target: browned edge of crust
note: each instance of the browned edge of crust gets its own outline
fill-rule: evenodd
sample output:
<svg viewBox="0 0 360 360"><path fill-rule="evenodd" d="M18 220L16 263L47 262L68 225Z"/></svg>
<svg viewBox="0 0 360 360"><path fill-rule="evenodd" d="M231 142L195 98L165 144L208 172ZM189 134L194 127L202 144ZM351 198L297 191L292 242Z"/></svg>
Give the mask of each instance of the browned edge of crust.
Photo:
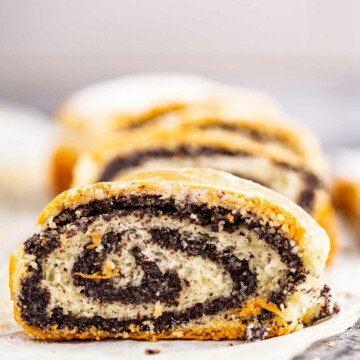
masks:
<svg viewBox="0 0 360 360"><path fill-rule="evenodd" d="M341 244L339 232L339 228L335 210L332 203L331 199L328 193L322 190L318 194L316 203L315 201L316 206L314 210L314 217L320 226L324 228L328 235L330 240L330 250L326 264L328 268L333 262L340 250Z"/></svg>
<svg viewBox="0 0 360 360"><path fill-rule="evenodd" d="M337 210L341 211L343 213L351 219L356 220L360 219L360 184L359 182L346 179L335 179L332 188L332 195L334 204Z"/></svg>
<svg viewBox="0 0 360 360"><path fill-rule="evenodd" d="M50 173L54 193L58 194L70 188L73 177L73 169L77 161L79 154L75 147L71 147L67 145L59 145L54 151L51 158L51 175Z"/></svg>

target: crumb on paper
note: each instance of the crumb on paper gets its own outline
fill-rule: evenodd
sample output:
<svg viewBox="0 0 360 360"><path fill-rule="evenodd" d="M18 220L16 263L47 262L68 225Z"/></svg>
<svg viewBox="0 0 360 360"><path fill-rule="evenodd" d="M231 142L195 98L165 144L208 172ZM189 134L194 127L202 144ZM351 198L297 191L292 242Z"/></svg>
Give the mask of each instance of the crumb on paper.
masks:
<svg viewBox="0 0 360 360"><path fill-rule="evenodd" d="M359 346L353 346L352 349L354 350L358 350L359 348Z"/></svg>
<svg viewBox="0 0 360 360"><path fill-rule="evenodd" d="M145 352L146 355L151 355L158 354L162 351L162 347L159 347L155 349L146 349Z"/></svg>
<svg viewBox="0 0 360 360"><path fill-rule="evenodd" d="M228 346L233 346L233 343L228 343Z"/></svg>
<svg viewBox="0 0 360 360"><path fill-rule="evenodd" d="M322 359L318 356L316 356L311 360L320 360Z"/></svg>
<svg viewBox="0 0 360 360"><path fill-rule="evenodd" d="M0 324L0 328L3 328L7 325L4 324Z"/></svg>
<svg viewBox="0 0 360 360"><path fill-rule="evenodd" d="M335 343L331 342L329 344L330 347L335 347Z"/></svg>

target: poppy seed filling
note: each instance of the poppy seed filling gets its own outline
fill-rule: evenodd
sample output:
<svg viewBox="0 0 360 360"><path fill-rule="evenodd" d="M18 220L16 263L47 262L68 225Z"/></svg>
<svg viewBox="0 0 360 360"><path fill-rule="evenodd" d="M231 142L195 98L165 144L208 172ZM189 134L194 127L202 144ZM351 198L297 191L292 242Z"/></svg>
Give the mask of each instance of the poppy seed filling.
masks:
<svg viewBox="0 0 360 360"><path fill-rule="evenodd" d="M200 318L205 315L212 315L235 308L239 308L248 297L256 292L258 282L256 273L250 269L248 260L240 259L228 250L219 251L206 237L198 235L194 238L191 234L168 228L163 225L150 229L148 242L168 250L185 253L189 258L198 257L209 260L221 266L230 277L232 282L231 296L222 296L199 303L181 310L165 311L159 316L140 316L128 319L106 318L101 316L89 317L69 313L60 307L53 308L50 313L47 309L50 296L48 290L41 286L44 262L50 254L61 246L61 236L69 237L80 231L84 233L93 222L100 218L106 221L131 215L141 218L163 215L180 222L184 221L210 229L215 232L238 233L240 225L253 232L271 248L277 252L282 261L288 268L287 275L282 281L280 291L273 292L268 300L280 307L286 305L286 300L306 278L307 272L304 268L300 257L294 249L291 241L276 228L262 222L250 215L233 214L233 218L229 219L229 209L218 207L210 208L205 204L180 203L171 198L164 199L159 196L147 196L115 197L92 201L75 209L66 209L53 219L57 227L34 235L25 242L24 250L27 254L34 255L37 266L28 266L29 275L22 280L22 289L19 299L19 306L23 320L42 329L49 329L54 325L61 329L74 329L85 331L94 326L100 330L116 333L121 332L130 332L133 326L138 326L141 331L153 331L158 332L170 331L178 326ZM75 286L79 288L83 296L104 304L118 302L126 304L146 304L159 302L170 305L177 305L181 291L189 285L187 279L182 278L173 270L162 272L156 263L147 259L139 247L134 246L131 251L137 266L142 269L143 275L139 284L117 287L111 279L103 279L91 278L91 275L102 271L106 259L109 254L120 253L124 239L124 233L111 231L101 235L101 252L86 245L77 256L73 268L68 270ZM264 309L257 317L259 321L271 319L274 314ZM258 333L263 335L264 331L254 331L254 335Z"/></svg>

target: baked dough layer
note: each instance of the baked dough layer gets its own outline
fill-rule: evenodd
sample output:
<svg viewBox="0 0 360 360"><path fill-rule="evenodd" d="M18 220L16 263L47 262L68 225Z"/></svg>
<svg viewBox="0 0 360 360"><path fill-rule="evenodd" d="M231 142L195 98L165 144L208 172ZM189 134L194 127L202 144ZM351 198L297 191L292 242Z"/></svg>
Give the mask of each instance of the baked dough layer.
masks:
<svg viewBox="0 0 360 360"><path fill-rule="evenodd" d="M26 241L12 256L10 268L10 286L15 306L15 317L27 332L43 338L58 339L119 337L142 338L152 340L164 338L186 338L201 339L242 338L253 340L289 333L335 312L329 299L329 289L323 287L322 278L330 242L326 234L309 215L281 195L255 184L218 171L206 169L183 169L144 173L116 182L91 185L70 190L60 195L45 208L39 219L42 231Z"/></svg>

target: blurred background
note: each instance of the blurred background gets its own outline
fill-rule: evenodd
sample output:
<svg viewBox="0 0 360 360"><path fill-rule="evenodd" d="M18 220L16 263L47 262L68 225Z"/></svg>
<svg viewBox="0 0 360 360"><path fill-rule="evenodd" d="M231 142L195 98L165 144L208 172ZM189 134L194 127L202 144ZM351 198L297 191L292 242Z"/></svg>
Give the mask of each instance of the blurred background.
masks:
<svg viewBox="0 0 360 360"><path fill-rule="evenodd" d="M111 0L53 0L0 0L0 99L26 105L50 115L69 93L87 84L125 74L148 71L183 71L195 73L226 82L265 90L277 96L285 110L312 128L322 138L327 148L336 145L360 146L360 95L360 0L320 0L225 0L221 1L193 0L172 1L168 0L137 1Z"/></svg>

